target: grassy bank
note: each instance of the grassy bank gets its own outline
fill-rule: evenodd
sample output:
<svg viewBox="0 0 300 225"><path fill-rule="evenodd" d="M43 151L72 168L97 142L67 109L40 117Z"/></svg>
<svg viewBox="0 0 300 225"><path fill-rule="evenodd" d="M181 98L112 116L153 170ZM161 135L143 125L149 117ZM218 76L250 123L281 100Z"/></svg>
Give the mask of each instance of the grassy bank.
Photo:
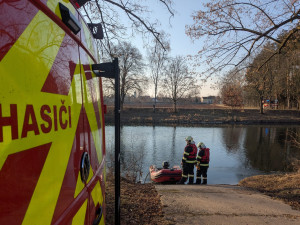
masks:
<svg viewBox="0 0 300 225"><path fill-rule="evenodd" d="M253 109L233 110L226 108L214 106L213 105L209 108L191 108L179 108L177 113L173 112L172 108L157 108L155 114L151 108L138 108L136 107L132 108L126 107L121 112L121 123L124 125L182 125L195 126L199 125L242 124L279 124L300 125L300 112L297 110L266 110L264 114L260 114L258 109ZM108 111L105 117L106 124L114 124L114 116L113 107L108 107Z"/></svg>
<svg viewBox="0 0 300 225"><path fill-rule="evenodd" d="M239 182L239 185L245 187L261 192L273 198L282 200L286 203L290 205L294 209L300 210L300 171L297 173L286 174L276 175L262 175L250 177L244 179Z"/></svg>

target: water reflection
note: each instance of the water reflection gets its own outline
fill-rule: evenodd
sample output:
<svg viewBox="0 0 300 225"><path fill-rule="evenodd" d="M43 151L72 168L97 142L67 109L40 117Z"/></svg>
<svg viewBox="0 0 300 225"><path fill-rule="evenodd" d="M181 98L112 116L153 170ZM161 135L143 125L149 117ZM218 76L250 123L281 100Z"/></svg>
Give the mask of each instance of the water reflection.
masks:
<svg viewBox="0 0 300 225"><path fill-rule="evenodd" d="M163 161L169 161L171 166L180 164L185 143L184 138L189 135L193 136L196 143L202 141L211 149L211 158L210 167L208 171L208 184L236 184L242 179L249 176L269 173L273 171L287 171L289 164L288 157L293 156L300 158L299 151L293 148L288 140L288 133L291 129L296 130L300 128L285 127L247 126L209 127L171 127L155 126L157 127L141 126L137 127L131 126L124 126L121 129L121 166L123 173L133 173L129 170L133 170L141 169L142 174L137 174L137 178L143 181L148 173L149 165L154 164L160 166ZM106 126L106 143L113 143L108 140L114 140L114 127ZM107 145L107 152L113 154L115 146Z"/></svg>
<svg viewBox="0 0 300 225"><path fill-rule="evenodd" d="M240 149L241 149L242 137L243 139L244 133L243 135L244 128L232 126L228 126L230 127L224 127L222 130L223 136L222 134L223 140L224 144L225 142L226 148L226 149L228 152L235 153Z"/></svg>
<svg viewBox="0 0 300 225"><path fill-rule="evenodd" d="M288 169L289 163L291 147L291 142L288 140L289 136L289 130L293 128L263 127L258 128L254 127L247 128L247 131L244 146L246 153L247 164L248 164L252 167L262 171L284 171ZM295 153L297 152L293 150Z"/></svg>

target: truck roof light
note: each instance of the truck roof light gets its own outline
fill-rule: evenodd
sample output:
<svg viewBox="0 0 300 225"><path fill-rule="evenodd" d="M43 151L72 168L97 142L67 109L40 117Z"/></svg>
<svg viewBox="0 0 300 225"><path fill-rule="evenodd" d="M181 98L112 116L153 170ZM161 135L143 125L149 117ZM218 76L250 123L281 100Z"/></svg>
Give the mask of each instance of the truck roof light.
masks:
<svg viewBox="0 0 300 225"><path fill-rule="evenodd" d="M75 16L70 12L68 8L61 3L59 3L59 7L63 23L75 34L77 34L81 29L81 27Z"/></svg>

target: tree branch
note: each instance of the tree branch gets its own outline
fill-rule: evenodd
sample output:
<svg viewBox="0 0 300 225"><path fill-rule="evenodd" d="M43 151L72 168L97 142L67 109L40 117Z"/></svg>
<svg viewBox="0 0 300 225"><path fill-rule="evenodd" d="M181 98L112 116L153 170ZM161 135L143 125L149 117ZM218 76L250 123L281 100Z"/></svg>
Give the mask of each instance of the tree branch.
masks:
<svg viewBox="0 0 300 225"><path fill-rule="evenodd" d="M150 32L161 45L164 49L166 49L165 48L159 38L159 32L156 31L147 25L144 20L143 20L129 9L124 5L122 5L110 0L102 0L104 1L112 4L120 8L126 12L128 16L131 21L133 19L129 16L135 17L134 18L138 21Z"/></svg>

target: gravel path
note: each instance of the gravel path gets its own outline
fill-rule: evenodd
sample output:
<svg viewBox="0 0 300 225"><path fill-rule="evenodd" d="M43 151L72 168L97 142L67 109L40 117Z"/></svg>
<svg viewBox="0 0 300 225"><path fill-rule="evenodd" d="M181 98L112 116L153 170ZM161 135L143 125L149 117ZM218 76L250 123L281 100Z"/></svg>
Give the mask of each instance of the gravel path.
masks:
<svg viewBox="0 0 300 225"><path fill-rule="evenodd" d="M278 200L274 200L271 198L260 193L248 190L239 186L223 185L209 185L205 186L201 185L154 185L160 195L166 220L167 220L172 224L209 224L207 225L218 224L228 225L237 224L246 224L250 225L255 224L269 224L300 225L300 211L294 210L288 205Z"/></svg>

